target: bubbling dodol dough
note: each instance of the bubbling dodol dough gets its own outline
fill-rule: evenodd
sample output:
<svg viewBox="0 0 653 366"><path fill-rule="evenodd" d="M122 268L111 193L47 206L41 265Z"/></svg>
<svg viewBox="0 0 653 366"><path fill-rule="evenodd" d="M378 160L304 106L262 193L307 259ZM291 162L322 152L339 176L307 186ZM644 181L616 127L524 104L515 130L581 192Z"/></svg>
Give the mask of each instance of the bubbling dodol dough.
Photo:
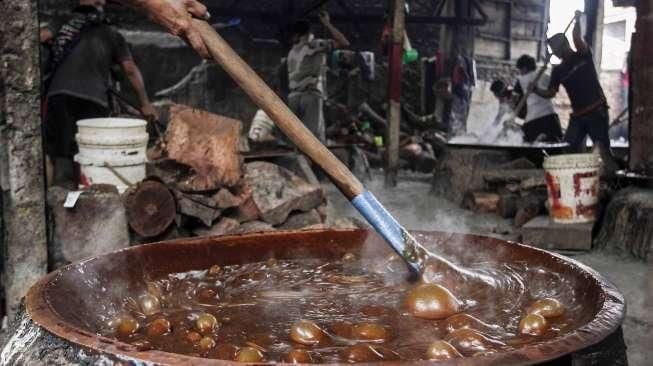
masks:
<svg viewBox="0 0 653 366"><path fill-rule="evenodd" d="M307 364L314 363L313 357L312 357L311 353L305 350L301 349L292 349L286 354L284 358L284 362L294 364Z"/></svg>
<svg viewBox="0 0 653 366"><path fill-rule="evenodd" d="M446 360L450 359L463 357L458 350L449 343L443 340L439 340L430 344L425 354L425 358L428 360Z"/></svg>
<svg viewBox="0 0 653 366"><path fill-rule="evenodd" d="M435 320L444 319L458 313L461 306L460 302L450 291L443 287L435 284L420 284L411 290L406 297L405 302L408 311L413 315L419 318L430 319Z"/></svg>
<svg viewBox="0 0 653 366"><path fill-rule="evenodd" d="M148 293L137 298L135 305L111 321L110 325L116 337L123 340L129 340L140 349L157 349L162 342L172 337L181 345L186 345L188 355L250 363L276 361L291 363L346 362L350 363L386 361L404 359L442 360L483 355L500 351L510 344L503 335L517 339L536 339L545 335L551 329L549 319L564 319L568 309L559 301L552 298L535 299L523 308L516 335L497 324L487 323L468 313L469 302L463 302L446 287L436 283L422 283L394 292L399 296L396 303L388 302L382 296L375 302L345 307L339 310L332 308L320 308L320 292L304 285L267 289L264 293L310 303L315 307L306 309L313 320L301 319L301 313L277 329L285 329L283 334L271 330L269 325L259 327L255 321L265 314L260 311L241 313L229 313L229 306L257 306L259 290L253 291L259 283L273 284L288 266L297 272L304 269L275 259L266 261L250 270L233 270L228 267L214 266L203 272L206 279L178 280L166 284L147 281ZM351 263L359 260L352 253L341 257L342 269L329 263L317 283L335 289L352 289L350 293L365 296L367 289L381 286L396 287L398 282L378 282L373 273L360 273L360 268L352 269ZM397 330L397 319L413 320L420 327L431 328L432 339L425 339L418 352L405 356L395 340L407 336ZM331 321L319 320L323 311L342 311L342 315ZM274 308L274 296L261 297L263 302L268 301L273 316L285 308ZM231 296L225 284L244 289L239 296ZM201 305L201 309L185 305L190 301ZM239 340L233 336L241 333L243 338ZM194 286L194 280L201 280ZM247 291L257 295L247 295ZM180 297L187 296L184 302Z"/></svg>
<svg viewBox="0 0 653 366"><path fill-rule="evenodd" d="M327 334L315 323L311 321L305 320L301 320L294 323L291 328L290 333L290 339L294 342L305 345L310 346L317 345L325 342L328 338Z"/></svg>
<svg viewBox="0 0 653 366"><path fill-rule="evenodd" d="M535 314L543 316L545 318L554 318L562 316L565 312L564 305L556 299L546 298L535 301L527 310L527 314Z"/></svg>

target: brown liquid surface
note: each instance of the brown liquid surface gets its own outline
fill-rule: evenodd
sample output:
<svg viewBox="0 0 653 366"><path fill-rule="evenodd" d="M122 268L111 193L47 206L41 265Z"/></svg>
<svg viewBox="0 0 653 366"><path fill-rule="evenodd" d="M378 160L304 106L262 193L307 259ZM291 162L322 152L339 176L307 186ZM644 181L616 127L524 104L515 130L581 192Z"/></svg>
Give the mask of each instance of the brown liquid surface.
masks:
<svg viewBox="0 0 653 366"><path fill-rule="evenodd" d="M363 323L373 323L386 329L387 333L373 344L377 352L362 352L406 360L424 360L429 345L438 340L450 340L462 355L470 357L488 352L502 352L556 337L582 326L588 319L582 311L576 288L560 275L519 263L509 265L475 264L470 270L490 280L482 284L458 281L438 281L461 301L460 313L470 315L481 322L419 319L408 313L404 300L409 290L415 286L406 281L407 272L399 260L358 261L347 260L332 262L317 260L272 261L224 267L218 274L211 274L208 270L176 274L146 282L148 290L139 295L152 294L160 300L161 311L152 315L145 315L140 308L138 297L124 299L121 313L107 315L113 319L127 315L138 320L139 329L132 335L117 335L115 324L108 324L100 333L136 345L144 350L152 349L208 358L234 360L239 349L250 347L261 351L265 361L282 361L291 349L307 349L315 362L347 362L351 346L366 342L355 337L354 327ZM540 336L520 335L519 324L533 302L545 298L554 298L563 304L565 311L562 316L547 319L547 328ZM326 341L312 347L294 343L289 336L292 324L301 319L313 321L327 333ZM204 312L213 315L218 322L213 329L200 331L196 321ZM170 332L163 335L147 331L151 323L163 318L170 322ZM469 333L451 333L453 328L467 325L486 338L483 342L470 340ZM215 341L215 345L198 339L208 337ZM200 344L210 344L209 348L201 348Z"/></svg>

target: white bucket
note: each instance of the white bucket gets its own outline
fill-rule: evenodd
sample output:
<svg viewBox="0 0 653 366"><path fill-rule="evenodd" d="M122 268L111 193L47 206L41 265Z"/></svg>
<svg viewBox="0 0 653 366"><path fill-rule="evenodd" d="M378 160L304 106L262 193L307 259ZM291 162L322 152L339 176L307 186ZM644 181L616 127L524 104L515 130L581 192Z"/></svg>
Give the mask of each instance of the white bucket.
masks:
<svg viewBox="0 0 653 366"><path fill-rule="evenodd" d="M122 194L128 187L127 182L134 184L145 179L147 158L146 154L147 144L149 137L146 131L147 122L137 119L113 118L97 118L77 121L78 133L76 137L79 148L79 154L75 156L75 161L81 165L80 187L86 187L95 184L108 184L115 185Z"/></svg>
<svg viewBox="0 0 653 366"><path fill-rule="evenodd" d="M546 158L544 162L549 201L549 209L550 215L554 222L564 224L592 222L596 220L596 216L599 198L599 173L601 162L599 154L573 154L569 155L560 155Z"/></svg>

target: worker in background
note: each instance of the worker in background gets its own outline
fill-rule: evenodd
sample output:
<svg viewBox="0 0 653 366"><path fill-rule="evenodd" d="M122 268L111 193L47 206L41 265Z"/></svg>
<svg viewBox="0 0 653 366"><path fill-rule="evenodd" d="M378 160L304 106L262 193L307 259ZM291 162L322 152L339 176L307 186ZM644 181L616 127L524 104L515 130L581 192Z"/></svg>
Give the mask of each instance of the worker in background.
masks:
<svg viewBox="0 0 653 366"><path fill-rule="evenodd" d="M498 101L499 103L499 108L493 125L501 125L508 120L512 120L515 118L514 114L514 106L515 96L512 89L502 80L495 80L491 85L490 90Z"/></svg>
<svg viewBox="0 0 653 366"><path fill-rule="evenodd" d="M333 49L348 47L350 43L344 35L330 23L329 15L325 12L320 12L319 17L322 24L329 32L333 39L315 39L310 23L304 20L296 22L293 27L293 46L288 54L287 61L289 80L289 106L312 133L322 142L326 142L323 104L326 97L326 77L327 57Z"/></svg>
<svg viewBox="0 0 653 366"><path fill-rule="evenodd" d="M520 143L522 142L520 127L514 121L516 116L514 112L515 102L515 95L513 90L502 80L495 80L491 85L490 90L496 98L499 103L498 111L495 119L482 129L478 137L480 142L490 144L501 142L505 143L509 142ZM516 136L515 132L517 132L519 141L511 136Z"/></svg>
<svg viewBox="0 0 653 366"><path fill-rule="evenodd" d="M572 49L565 35L561 33L555 35L548 40L553 53L563 61L553 68L549 87L544 89L537 86L533 89L536 94L542 97L551 99L558 93L560 85L564 86L569 96L573 111L565 137L565 141L569 144L572 152L581 152L586 150L585 140L588 135L592 138L594 144L599 146L604 162L613 165L614 163L610 149L608 104L599 80L591 50L583 39L580 20L582 12L577 11L573 35L573 39L576 51Z"/></svg>
<svg viewBox="0 0 653 366"><path fill-rule="evenodd" d="M44 22L40 24L39 28L40 48L40 62L42 74L46 73L47 64L50 57L53 41L54 43L54 33L49 24Z"/></svg>
<svg viewBox="0 0 653 366"><path fill-rule="evenodd" d="M75 139L77 128L76 122L82 119L107 117L110 115L109 94L111 67L115 63L121 66L139 99L142 113L148 120L156 120L158 116L147 95L141 72L133 60L128 46L123 36L109 25L104 12L105 0L81 0L70 18L62 27L55 38L46 76L46 88L47 108L45 125L47 164L46 168L49 184L53 183L55 159L60 159L73 170L65 172L66 180L78 181L78 169L72 160L78 149Z"/></svg>
<svg viewBox="0 0 653 366"><path fill-rule="evenodd" d="M524 135L524 141L529 143L536 142L560 142L563 138L563 134L559 118L550 99L543 98L536 94L530 94L527 100L526 107L526 113L524 117L525 122L522 128ZM517 61L516 66L520 74L513 90L521 101L529 85L534 82L537 74L537 68L535 59L528 55L523 55ZM550 77L544 73L538 82L538 86L545 88L550 84Z"/></svg>

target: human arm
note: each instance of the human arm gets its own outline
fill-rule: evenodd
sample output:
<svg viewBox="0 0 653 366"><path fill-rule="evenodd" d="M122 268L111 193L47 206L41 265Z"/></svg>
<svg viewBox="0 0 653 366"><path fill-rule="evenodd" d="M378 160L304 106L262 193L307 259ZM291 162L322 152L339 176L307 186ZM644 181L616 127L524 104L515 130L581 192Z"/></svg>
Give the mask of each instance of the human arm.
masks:
<svg viewBox="0 0 653 366"><path fill-rule="evenodd" d="M588 52L589 48L583 37L581 25L581 20L583 13L580 11L576 11L575 16L575 24L573 30L573 40L575 47L578 52L583 53Z"/></svg>
<svg viewBox="0 0 653 366"><path fill-rule="evenodd" d="M559 90L561 83L560 70L554 67L550 77L546 73L541 76L539 85L534 85L532 82L529 86L529 89L532 89L534 94L546 99L550 99L554 98L557 94ZM543 84L547 85L549 86L545 88L539 86Z"/></svg>
<svg viewBox="0 0 653 366"><path fill-rule="evenodd" d="M148 121L154 121L158 120L158 114L152 105L147 94L143 77L136 63L132 60L126 60L121 62L121 65L126 75L138 97L141 107L141 112Z"/></svg>
<svg viewBox="0 0 653 366"><path fill-rule="evenodd" d="M519 106L520 103L524 96L524 91L519 81L518 80L513 88L513 91L515 95L513 99L513 105L515 109ZM518 117L522 119L525 119L527 115L527 106L525 102L520 110L515 111Z"/></svg>
<svg viewBox="0 0 653 366"><path fill-rule="evenodd" d="M557 93L557 90L549 88L550 89L542 89L544 88L535 87L532 92L539 96L546 99L551 99L555 97Z"/></svg>
<svg viewBox="0 0 653 366"><path fill-rule="evenodd" d="M329 32L334 41L336 49L349 47L350 43L344 34L331 24L329 15L325 12L320 12L319 17L320 20L323 25Z"/></svg>
<svg viewBox="0 0 653 366"><path fill-rule="evenodd" d="M138 97L141 106L140 111L142 114L148 121L153 122L159 119L158 113L151 103L147 94L143 78L139 68L133 61L125 61L122 65L126 75Z"/></svg>
<svg viewBox="0 0 653 366"><path fill-rule="evenodd" d="M150 17L149 18L166 28L172 34L181 37L195 49L201 57L206 58L210 57L208 50L202 38L198 29L193 25L192 18L208 20L210 16L206 7L196 0L115 0L119 2L139 10Z"/></svg>

